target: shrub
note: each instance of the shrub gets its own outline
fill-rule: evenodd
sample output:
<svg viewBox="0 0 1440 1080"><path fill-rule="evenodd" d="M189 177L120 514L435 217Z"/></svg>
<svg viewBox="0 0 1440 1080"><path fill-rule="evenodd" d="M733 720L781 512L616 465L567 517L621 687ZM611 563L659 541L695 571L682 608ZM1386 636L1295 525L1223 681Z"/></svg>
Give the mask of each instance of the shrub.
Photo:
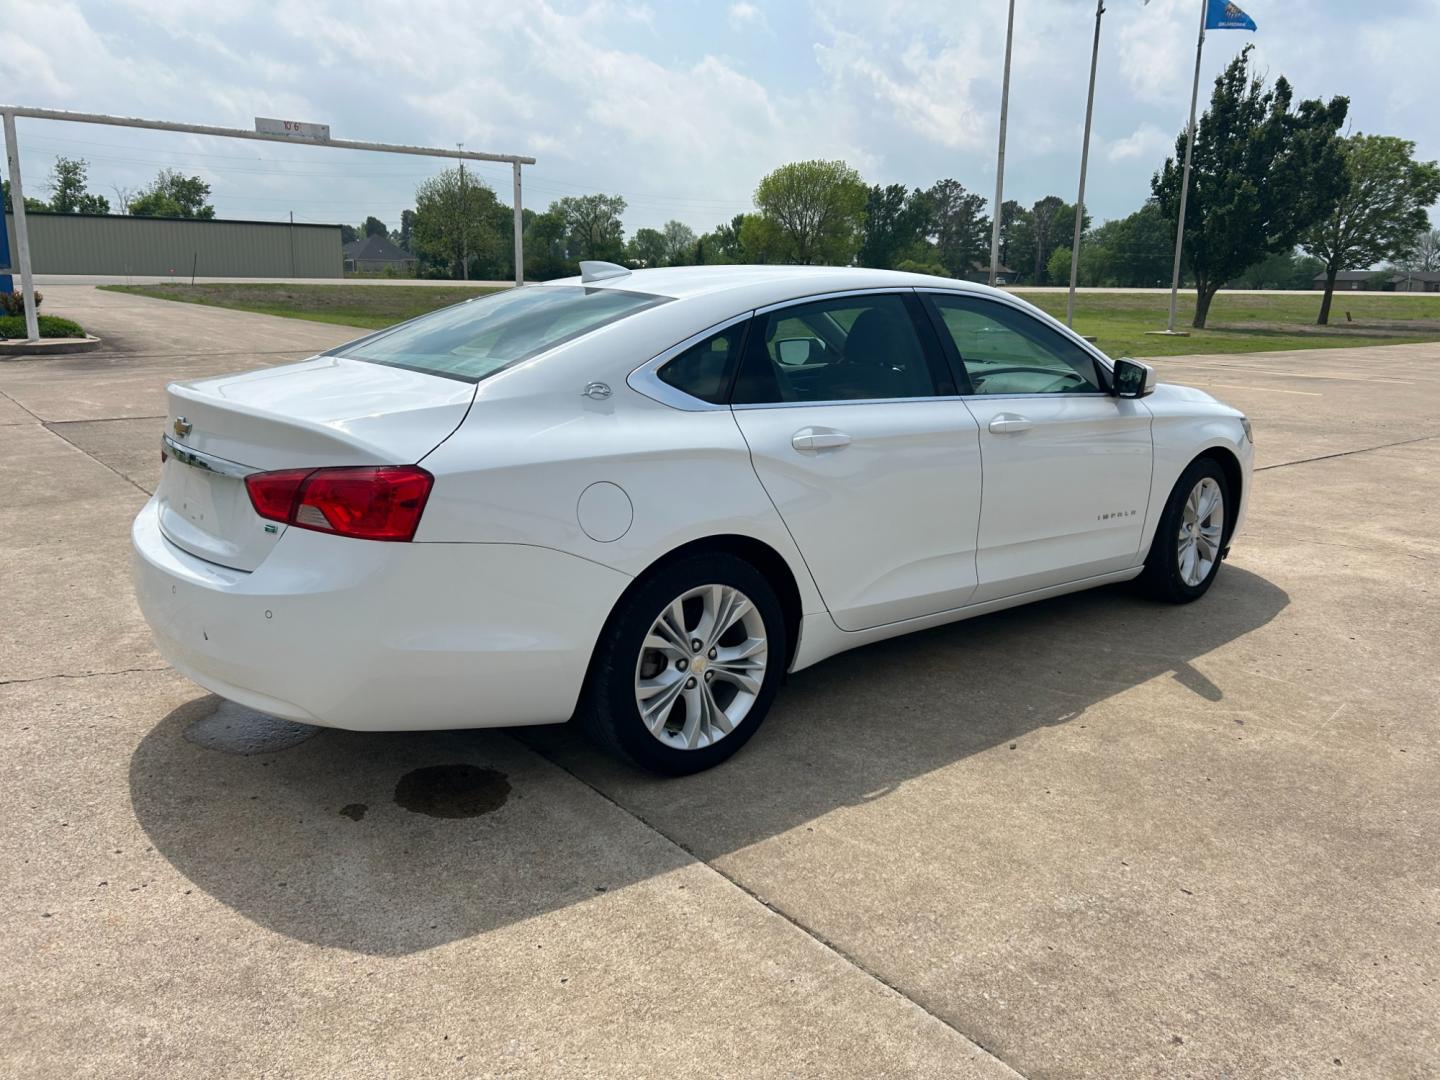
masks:
<svg viewBox="0 0 1440 1080"><path fill-rule="evenodd" d="M912 259L906 259L897 264L895 269L900 272L924 274L940 277L950 277L945 267L936 262L924 262Z"/></svg>
<svg viewBox="0 0 1440 1080"><path fill-rule="evenodd" d="M0 316L23 315L24 309L23 293L19 290L8 292L0 292ZM35 306L39 308L43 300L43 294L37 290L34 294Z"/></svg>
<svg viewBox="0 0 1440 1080"><path fill-rule="evenodd" d="M41 338L82 337L86 334L80 325L70 320L56 316L40 315L37 320ZM14 338L25 339L27 335L23 314L19 315L0 315L0 339Z"/></svg>

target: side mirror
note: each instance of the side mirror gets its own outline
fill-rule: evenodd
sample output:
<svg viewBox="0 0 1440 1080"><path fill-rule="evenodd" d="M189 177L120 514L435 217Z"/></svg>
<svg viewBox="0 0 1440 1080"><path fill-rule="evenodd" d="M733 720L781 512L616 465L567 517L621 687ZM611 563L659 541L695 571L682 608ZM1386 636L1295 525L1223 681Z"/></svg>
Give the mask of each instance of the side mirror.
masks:
<svg viewBox="0 0 1440 1080"><path fill-rule="evenodd" d="M776 352L779 362L786 366L798 366L824 361L825 344L821 339L810 337L781 339L775 342Z"/></svg>
<svg viewBox="0 0 1440 1080"><path fill-rule="evenodd" d="M1114 361L1113 376L1113 392L1115 396L1123 398L1141 398L1154 392L1156 381L1156 372L1153 367L1130 358L1119 358Z"/></svg>

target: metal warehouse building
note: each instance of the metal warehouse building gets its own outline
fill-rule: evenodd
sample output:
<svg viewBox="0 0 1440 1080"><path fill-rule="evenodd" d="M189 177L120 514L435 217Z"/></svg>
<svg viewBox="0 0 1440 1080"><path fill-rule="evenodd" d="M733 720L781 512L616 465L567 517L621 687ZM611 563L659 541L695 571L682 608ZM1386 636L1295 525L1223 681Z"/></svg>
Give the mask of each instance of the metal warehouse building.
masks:
<svg viewBox="0 0 1440 1080"><path fill-rule="evenodd" d="M27 211L26 216L34 274L181 276L341 278L343 274L340 226L227 220L194 220L111 215L68 214ZM14 252L13 214L7 213L4 218Z"/></svg>

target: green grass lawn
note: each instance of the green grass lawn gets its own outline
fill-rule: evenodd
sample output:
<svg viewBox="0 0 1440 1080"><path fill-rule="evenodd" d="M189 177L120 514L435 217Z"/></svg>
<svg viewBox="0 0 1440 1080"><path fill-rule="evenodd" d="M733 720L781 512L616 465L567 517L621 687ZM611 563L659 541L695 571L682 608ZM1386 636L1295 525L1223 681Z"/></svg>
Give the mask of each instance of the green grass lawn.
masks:
<svg viewBox="0 0 1440 1080"><path fill-rule="evenodd" d="M1322 294L1244 294L1220 292L1213 301L1205 330L1191 329L1194 306L1193 294L1180 293L1175 327L1189 331L1189 337L1156 337L1146 332L1165 329L1170 293L1163 290L1144 293L1077 292L1075 330L1094 337L1108 355L1141 357L1393 344L1440 340L1440 296L1336 293L1328 327L1315 326ZM1064 292L1019 292L1019 296L1064 321L1067 298Z"/></svg>
<svg viewBox="0 0 1440 1080"><path fill-rule="evenodd" d="M201 284L166 283L149 285L99 286L104 290L371 329L378 329L497 290L457 284L453 286L390 285L229 283Z"/></svg>
<svg viewBox="0 0 1440 1080"><path fill-rule="evenodd" d="M1095 337L1107 354L1141 357L1391 344L1440 340L1440 296L1336 293L1329 327L1314 326L1321 294L1300 295L1219 293L1213 303L1207 328L1179 338L1149 336L1146 332L1165 328L1169 292L1159 290L1145 293L1080 292L1077 296L1075 330ZM494 290L461 285L435 287L403 284L165 284L101 287L112 291L318 321L376 329ZM1017 294L1063 321L1067 296L1062 292L1024 292ZM1176 328L1189 329L1194 296L1181 292Z"/></svg>

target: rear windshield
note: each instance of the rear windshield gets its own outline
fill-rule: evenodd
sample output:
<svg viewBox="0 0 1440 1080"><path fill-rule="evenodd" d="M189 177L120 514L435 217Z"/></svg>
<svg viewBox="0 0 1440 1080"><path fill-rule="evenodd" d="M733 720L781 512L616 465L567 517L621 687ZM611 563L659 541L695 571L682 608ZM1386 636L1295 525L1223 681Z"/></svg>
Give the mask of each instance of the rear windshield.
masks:
<svg viewBox="0 0 1440 1080"><path fill-rule="evenodd" d="M577 286L539 286L518 288L472 300L418 318L339 348L328 354L409 369L474 383L508 366L639 311L664 302L669 298L614 289Z"/></svg>

